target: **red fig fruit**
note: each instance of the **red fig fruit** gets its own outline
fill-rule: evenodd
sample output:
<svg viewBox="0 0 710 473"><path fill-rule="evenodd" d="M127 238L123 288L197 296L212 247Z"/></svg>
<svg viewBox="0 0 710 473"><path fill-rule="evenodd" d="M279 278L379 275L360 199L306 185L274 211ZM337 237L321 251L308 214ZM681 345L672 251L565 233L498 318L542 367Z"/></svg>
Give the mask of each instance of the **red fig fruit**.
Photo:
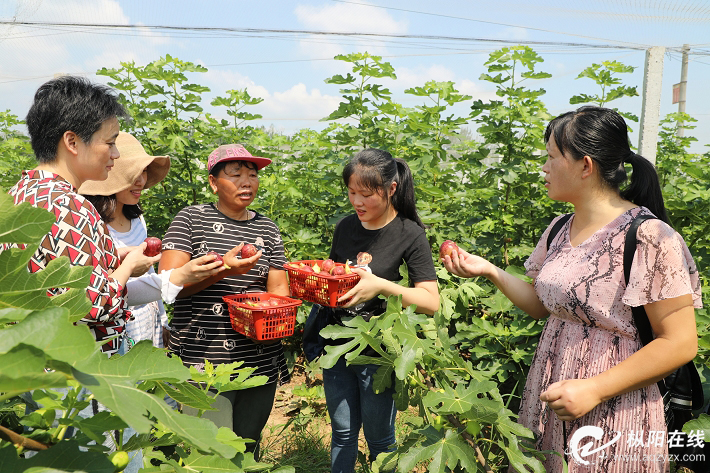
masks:
<svg viewBox="0 0 710 473"><path fill-rule="evenodd" d="M440 249L440 258L443 259L446 255L450 256L454 251L458 251L459 249L456 243L450 240L446 240L441 244Z"/></svg>
<svg viewBox="0 0 710 473"><path fill-rule="evenodd" d="M346 271L344 266L336 265L332 270L332 275L337 276L346 274Z"/></svg>
<svg viewBox="0 0 710 473"><path fill-rule="evenodd" d="M301 270L308 273L312 273L314 272L312 267L309 265L304 265L303 267L299 268Z"/></svg>
<svg viewBox="0 0 710 473"><path fill-rule="evenodd" d="M331 259L326 259L321 265L321 269L326 272L328 273L332 273L332 271L335 266L335 262Z"/></svg>
<svg viewBox="0 0 710 473"><path fill-rule="evenodd" d="M144 240L146 244L146 248L144 250L143 255L151 257L156 256L161 253L162 249L162 242L159 238L153 237L149 237Z"/></svg>
<svg viewBox="0 0 710 473"><path fill-rule="evenodd" d="M242 247L241 252L241 258L249 258L257 254L258 250L255 245L251 244L246 244Z"/></svg>
<svg viewBox="0 0 710 473"><path fill-rule="evenodd" d="M226 269L230 269L230 266L226 265L224 262L223 256L218 253L214 251L211 251L206 254L208 255L213 255L215 256L215 260L214 258L213 262L220 262L224 265Z"/></svg>

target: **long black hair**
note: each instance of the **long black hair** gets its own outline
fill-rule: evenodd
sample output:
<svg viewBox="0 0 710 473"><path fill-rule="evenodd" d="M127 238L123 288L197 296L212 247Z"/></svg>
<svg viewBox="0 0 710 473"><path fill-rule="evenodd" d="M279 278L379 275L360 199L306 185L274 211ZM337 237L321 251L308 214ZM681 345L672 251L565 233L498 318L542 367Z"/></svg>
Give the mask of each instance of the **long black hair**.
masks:
<svg viewBox="0 0 710 473"><path fill-rule="evenodd" d="M356 174L360 184L366 188L386 197L392 183L396 181L397 185L394 193L388 201L400 215L413 221L423 228L426 228L417 213L413 179L411 171L406 162L400 158L395 158L387 151L370 148L356 153L345 167L342 174L343 180L347 188L352 174Z"/></svg>
<svg viewBox="0 0 710 473"><path fill-rule="evenodd" d="M593 106L585 106L573 111L567 112L554 119L548 124L545 134L545 143L552 139L563 154L576 160L581 160L585 156L589 156L597 165L602 182L610 188L617 191L622 198L647 208L657 217L669 224L657 173L654 166L650 161L631 151L626 123L619 113L611 109ZM619 187L628 179L624 165L625 161L632 166L632 173L629 185L623 191Z"/></svg>
<svg viewBox="0 0 710 473"><path fill-rule="evenodd" d="M115 219L113 216L116 210L117 203L117 199L115 194L109 196L87 195L83 196L92 203L101 217L103 221L107 224L111 222ZM123 215L130 220L139 217L143 212L139 204L133 205L123 205L122 210Z"/></svg>

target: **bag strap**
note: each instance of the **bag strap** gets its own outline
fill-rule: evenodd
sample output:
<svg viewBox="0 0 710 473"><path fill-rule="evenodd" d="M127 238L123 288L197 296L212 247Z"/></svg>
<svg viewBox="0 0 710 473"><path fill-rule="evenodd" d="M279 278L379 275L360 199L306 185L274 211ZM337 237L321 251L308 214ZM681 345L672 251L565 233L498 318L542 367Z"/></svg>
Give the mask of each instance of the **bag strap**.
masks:
<svg viewBox="0 0 710 473"><path fill-rule="evenodd" d="M546 247L548 251L551 245L551 244L555 237L559 232L567 221L571 218L573 214L569 213L570 214L564 214L554 225L550 231L548 235Z"/></svg>
<svg viewBox="0 0 710 473"><path fill-rule="evenodd" d="M644 221L657 218L651 215L638 215L631 223L627 232L625 239L623 259L625 283L628 285L632 265L635 254L637 243L637 231L639 227ZM646 345L654 339L649 319L643 305L635 307L631 307L634 321L642 344ZM692 360L686 364L692 387L692 409L699 409L704 403L702 384L696 368ZM664 395L667 389L663 379L657 383L659 387L661 394Z"/></svg>
<svg viewBox="0 0 710 473"><path fill-rule="evenodd" d="M657 218L651 215L638 215L631 223L626 234L624 247L623 260L625 284L628 285L630 277L631 267L634 259L637 243L637 230L644 221ZM654 338L648 317L642 304L641 306L631 307L634 321L643 345L650 343Z"/></svg>

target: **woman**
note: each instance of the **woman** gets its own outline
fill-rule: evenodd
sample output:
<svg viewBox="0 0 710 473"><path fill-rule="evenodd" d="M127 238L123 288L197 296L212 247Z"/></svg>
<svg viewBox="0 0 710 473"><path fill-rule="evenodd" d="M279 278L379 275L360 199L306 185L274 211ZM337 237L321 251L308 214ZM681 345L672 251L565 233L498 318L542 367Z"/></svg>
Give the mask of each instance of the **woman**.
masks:
<svg viewBox="0 0 710 473"><path fill-rule="evenodd" d="M218 364L244 361L243 367L257 368L253 374L268 376L267 384L254 388L220 393L212 407L218 409L202 414L217 425L228 427L241 437L255 440L246 448L258 457L258 442L272 408L277 384L288 382L289 375L281 343L258 343L234 331L222 296L250 292L268 292L284 296L289 296L283 243L278 227L268 218L248 208L257 195L259 184L258 172L272 161L266 158L252 156L241 144L219 146L208 158L209 186L217 196L217 202L187 207L180 211L171 225L163 241L164 250L159 270L178 268L194 257L213 251L224 255L224 263L231 267L200 282L186 285L179 295L175 305L169 348L181 357L186 365L202 369L205 360ZM250 258L241 259L235 258L244 243L259 245L262 249ZM184 412L196 414L196 410L185 407ZM234 242L242 243L233 249Z"/></svg>
<svg viewBox="0 0 710 473"><path fill-rule="evenodd" d="M593 444L591 452L580 447L593 439L585 436L569 459L570 471L639 472L660 472L668 470L666 441L652 438L652 432L666 432L663 404L656 382L695 357L698 344L693 307L701 307L698 273L684 240L669 226L655 169L650 162L630 150L625 121L616 111L597 107L584 107L557 117L548 125L545 137L549 156L543 168L549 198L573 203L575 213L547 246L547 237L557 218L547 228L525 266L534 284L524 282L479 257L461 250L443 261L448 270L462 277L486 276L514 303L535 319L549 316L539 342L523 395L519 421L538 435L537 448L568 453L576 430L587 425L599 428L604 434ZM637 235L638 242L628 286L623 279L623 248L626 231L632 220L643 213L658 216L640 225ZM650 344L642 346L632 319L631 306L643 305L656 337ZM560 455L547 455L546 471L562 471ZM633 171L629 187L621 191L620 186L626 178L624 163L631 164ZM639 444L630 440L633 435L642 437Z"/></svg>
<svg viewBox="0 0 710 473"><path fill-rule="evenodd" d="M116 146L121 154L121 159L117 160L106 181L86 181L78 191L87 198L99 212L118 248L128 248L138 246L147 238L147 228L139 203L142 192L163 180L170 169L170 159L166 156L154 157L147 154L138 140L128 133L120 132L116 140ZM131 346L142 340L151 340L154 346L163 348L169 332L168 320L162 301L172 304L184 284L200 281L225 269L221 262L215 260L215 255L207 255L190 261L181 267L156 274L152 267L143 275L137 278L130 278L127 284L127 297L133 319L126 324L126 336Z"/></svg>
<svg viewBox="0 0 710 473"><path fill-rule="evenodd" d="M15 204L26 202L54 213L56 220L29 261L28 268L32 273L42 270L54 259L64 256L75 266L92 266L92 271L86 292L92 306L88 314L78 322L87 325L104 353L109 356L125 349L124 330L128 315L124 290L129 277L144 274L161 256L149 257L143 255L145 242L134 248L119 250L103 224L100 215L91 203L78 193L78 189L88 180L104 181L111 169L121 161L116 142L119 132L118 117L125 117L126 113L111 89L79 77L65 76L46 82L37 91L26 119L32 146L38 165L35 169L23 172L20 180L11 190ZM87 407L78 413L79 418L88 418L106 409L83 387L77 396L77 400L90 400ZM126 471L135 472L140 466L140 455L135 455L133 463ZM48 289L49 296L64 293L64 288ZM104 443L113 451L116 447L110 435ZM11 245L0 245L1 251Z"/></svg>
<svg viewBox="0 0 710 473"><path fill-rule="evenodd" d="M440 308L437 279L430 246L426 237L423 224L417 214L412 174L404 159L394 159L388 152L375 149L366 149L354 155L343 171L343 178L355 214L345 217L336 226L329 258L337 262L356 261L358 253L366 252L371 255L370 272L360 268L353 269L361 278L358 284L338 300L347 302L348 312L339 310L341 317L381 315L385 310L387 304L376 296L402 295L402 305L416 304L418 312L432 314ZM381 452L391 451L395 442L394 426L396 411L392 388L376 395L372 387L374 374L379 365L348 365L343 357L331 368L322 370L327 406L332 425L331 472L353 472L357 456L359 430L363 427L372 460ZM401 279L399 268L405 261L413 287L404 287L394 282Z"/></svg>
<svg viewBox="0 0 710 473"><path fill-rule="evenodd" d="M33 273L45 268L51 261L62 256L68 257L71 265L93 267L86 293L92 305L90 312L78 322L87 325L104 352L109 356L118 351L127 317L124 287L130 276L138 276L146 272L161 256L147 257L143 255L144 244L130 250L118 251L113 240L107 232L96 209L76 191L87 180L105 180L111 168L119 161L120 154L115 144L119 131L118 117L125 117L126 113L111 89L79 77L63 76L43 84L37 91L26 119L32 147L38 162L36 169L22 172L22 177L10 191L16 204L27 202L36 207L45 209L55 214L56 220L28 263L28 269ZM47 294L56 295L66 292L64 288L49 289Z"/></svg>

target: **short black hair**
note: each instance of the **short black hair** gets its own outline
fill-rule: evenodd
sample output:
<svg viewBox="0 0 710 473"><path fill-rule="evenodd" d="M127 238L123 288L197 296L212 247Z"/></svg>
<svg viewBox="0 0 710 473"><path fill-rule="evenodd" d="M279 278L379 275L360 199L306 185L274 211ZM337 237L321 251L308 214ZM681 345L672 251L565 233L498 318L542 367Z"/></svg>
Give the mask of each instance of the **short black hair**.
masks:
<svg viewBox="0 0 710 473"><path fill-rule="evenodd" d="M50 163L55 161L59 142L66 131L73 131L83 142L88 143L106 120L114 117L127 118L128 114L120 103L114 90L104 85L93 83L83 77L71 76L63 76L44 83L36 92L32 105L26 117L26 122L36 160L41 163Z"/></svg>

